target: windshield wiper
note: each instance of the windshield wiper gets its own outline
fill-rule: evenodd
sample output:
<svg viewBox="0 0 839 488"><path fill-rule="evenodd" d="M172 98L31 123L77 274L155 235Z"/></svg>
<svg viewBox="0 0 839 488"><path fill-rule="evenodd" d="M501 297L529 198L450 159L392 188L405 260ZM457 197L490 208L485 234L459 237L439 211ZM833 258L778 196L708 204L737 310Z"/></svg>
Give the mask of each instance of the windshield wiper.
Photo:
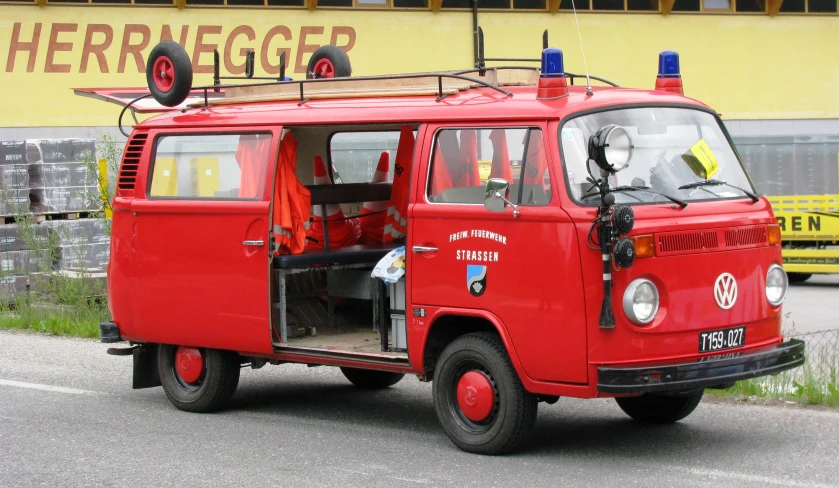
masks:
<svg viewBox="0 0 839 488"><path fill-rule="evenodd" d="M680 206L680 208L685 208L688 204L687 202L668 195L666 194L655 191L648 187L634 186L630 186L620 186L613 188L609 189L610 192L620 192L643 191L662 196L666 198Z"/></svg>
<svg viewBox="0 0 839 488"><path fill-rule="evenodd" d="M717 186L721 185L730 187L740 191L749 197L752 201L754 203L758 202L761 198L752 192L720 180L710 179L708 180L703 180L683 185L677 188L681 190L696 188L707 186Z"/></svg>

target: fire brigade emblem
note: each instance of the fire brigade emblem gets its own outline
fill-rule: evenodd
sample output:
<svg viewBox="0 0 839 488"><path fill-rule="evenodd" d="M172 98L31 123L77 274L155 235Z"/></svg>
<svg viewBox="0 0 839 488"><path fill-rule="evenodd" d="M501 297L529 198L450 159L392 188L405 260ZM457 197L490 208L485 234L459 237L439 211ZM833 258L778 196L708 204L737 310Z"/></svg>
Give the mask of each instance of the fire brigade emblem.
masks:
<svg viewBox="0 0 839 488"><path fill-rule="evenodd" d="M486 286L487 267L482 265L467 265L467 288L472 295L478 297L484 294Z"/></svg>

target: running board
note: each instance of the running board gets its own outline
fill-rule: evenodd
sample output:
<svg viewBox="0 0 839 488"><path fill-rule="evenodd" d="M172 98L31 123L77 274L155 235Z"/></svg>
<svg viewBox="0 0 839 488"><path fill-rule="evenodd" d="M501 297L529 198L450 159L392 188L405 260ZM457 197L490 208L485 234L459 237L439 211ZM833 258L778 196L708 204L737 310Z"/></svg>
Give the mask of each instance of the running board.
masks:
<svg viewBox="0 0 839 488"><path fill-rule="evenodd" d="M405 368L410 368L411 366L407 357L403 357L389 356L384 353L380 354L362 353L356 353L341 351L334 351L317 348L298 347L274 344L274 353L282 355L282 359L306 363L310 362L306 358L322 359L327 360L323 364L335 364L339 362L345 364L348 360L360 365L365 364ZM297 355L300 359L296 360Z"/></svg>

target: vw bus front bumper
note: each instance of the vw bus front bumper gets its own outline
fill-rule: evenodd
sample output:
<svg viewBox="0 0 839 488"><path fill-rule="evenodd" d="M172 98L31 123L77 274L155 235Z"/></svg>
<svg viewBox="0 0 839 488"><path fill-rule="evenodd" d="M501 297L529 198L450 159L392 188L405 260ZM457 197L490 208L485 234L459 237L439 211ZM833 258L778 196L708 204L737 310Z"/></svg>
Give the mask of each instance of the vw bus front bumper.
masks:
<svg viewBox="0 0 839 488"><path fill-rule="evenodd" d="M703 358L692 362L643 366L623 367L602 366L598 368L598 391L604 393L627 394L654 393L673 393L712 387L728 387L736 381L774 374L802 365L805 359L804 353L805 345L802 340L791 340L779 345L740 354L736 352L716 357ZM737 356L728 357L733 354Z"/></svg>

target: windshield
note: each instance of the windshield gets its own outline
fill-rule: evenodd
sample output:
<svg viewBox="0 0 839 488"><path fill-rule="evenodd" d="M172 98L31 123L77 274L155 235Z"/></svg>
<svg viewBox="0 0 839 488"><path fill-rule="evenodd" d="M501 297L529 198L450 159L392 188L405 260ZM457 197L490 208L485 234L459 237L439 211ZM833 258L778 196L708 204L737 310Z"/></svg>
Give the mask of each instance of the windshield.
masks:
<svg viewBox="0 0 839 488"><path fill-rule="evenodd" d="M595 203L600 194L585 179L592 174L599 179L599 168L591 161L591 173L587 169L589 140L600 129L611 124L624 128L630 137L632 148L628 166L608 179L611 187L625 186L642 187L686 201L707 200L746 197L745 193L729 185L752 191L752 186L716 118L711 114L703 111L685 108L646 107L606 111L569 119L560 129L560 140L567 179L572 197L579 202ZM668 201L665 197L646 191L615 192L616 201L622 203L658 203ZM684 186L705 180L714 180L728 185L711 184L679 189Z"/></svg>

